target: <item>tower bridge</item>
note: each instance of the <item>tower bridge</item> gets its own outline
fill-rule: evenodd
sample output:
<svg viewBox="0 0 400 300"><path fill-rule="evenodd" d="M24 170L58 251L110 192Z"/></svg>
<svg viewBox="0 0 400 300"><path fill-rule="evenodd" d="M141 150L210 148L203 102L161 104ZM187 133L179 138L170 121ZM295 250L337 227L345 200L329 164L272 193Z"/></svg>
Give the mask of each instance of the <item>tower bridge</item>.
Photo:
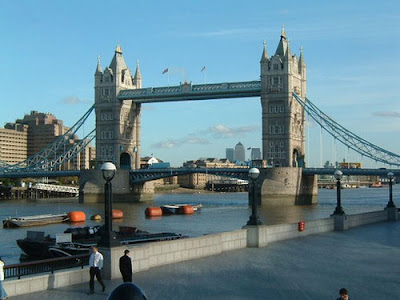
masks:
<svg viewBox="0 0 400 300"><path fill-rule="evenodd" d="M262 169L257 186L257 193L264 199L283 196L293 203L312 203L316 200L317 188L316 174L330 174L331 169L314 169L305 167L305 118L306 112L325 130L338 140L353 150L374 160L395 166L400 166L400 156L367 142L331 119L306 98L307 86L307 73L303 50L297 55L292 54L285 31L283 29L274 55L269 56L265 42L260 61L260 80L237 82L228 82L205 84L194 84L186 82L177 86L143 88L139 63L137 62L135 72L131 72L126 63L119 44L116 49L110 65L103 69L99 58L94 76L95 102L93 107L78 121L79 125L70 132L75 132L86 119L91 110L95 109L96 119L95 135L92 131L85 140L91 140L96 136L96 170L78 170L80 178L80 194L84 195L85 201L95 201L102 200L103 186L104 182L99 169L104 162L113 162L119 170L113 182L116 199L127 199L131 201L145 200L148 195L151 199L154 190L151 181L158 178L205 171L200 169L188 170L180 169L156 170L140 170L142 103L182 101L197 101L215 99L260 98L262 121L262 158L275 168ZM63 163L78 154L86 144L67 151L62 152L64 136L60 139L31 159L12 166L0 163L0 175L11 177L16 174L37 174L62 172L57 168ZM240 178L247 175L247 169L231 171L225 170L225 175ZM360 170L348 170L359 175L388 173L384 170ZM208 169L208 173L222 171Z"/></svg>

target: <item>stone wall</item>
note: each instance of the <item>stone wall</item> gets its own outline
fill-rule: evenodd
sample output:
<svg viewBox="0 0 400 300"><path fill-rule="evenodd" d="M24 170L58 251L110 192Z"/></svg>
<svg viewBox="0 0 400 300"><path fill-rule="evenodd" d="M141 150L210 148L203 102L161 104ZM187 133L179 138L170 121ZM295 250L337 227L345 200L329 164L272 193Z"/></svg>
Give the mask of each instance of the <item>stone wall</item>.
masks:
<svg viewBox="0 0 400 300"><path fill-rule="evenodd" d="M317 202L318 189L316 176L302 176L302 168L280 167L272 168L260 169L260 177L263 181L261 187L261 194L262 202L268 205L293 205L312 204Z"/></svg>
<svg viewBox="0 0 400 300"><path fill-rule="evenodd" d="M220 254L224 252L239 249L246 248L247 244L247 233L245 229L240 230L215 234L192 238L188 238L162 242L123 246L110 249L99 249L101 253L105 256L105 260L113 263L104 265L104 274L106 279L112 279L121 277L118 264L119 257L122 256L125 249L129 249L133 262L133 268L135 272L142 271L155 267L176 262L190 260L208 256Z"/></svg>
<svg viewBox="0 0 400 300"><path fill-rule="evenodd" d="M152 181L140 184L130 185L129 170L118 169L112 181L113 198L113 202L134 202L152 200L154 199L154 184ZM80 198L80 203L99 202L104 202L104 189L105 181L100 170L82 170L79 180Z"/></svg>

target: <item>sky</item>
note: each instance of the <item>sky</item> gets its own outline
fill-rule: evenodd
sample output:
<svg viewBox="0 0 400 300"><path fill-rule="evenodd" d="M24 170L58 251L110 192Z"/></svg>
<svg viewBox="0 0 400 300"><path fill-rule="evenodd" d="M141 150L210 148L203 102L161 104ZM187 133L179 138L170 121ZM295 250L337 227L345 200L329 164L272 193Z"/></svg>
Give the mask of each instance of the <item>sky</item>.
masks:
<svg viewBox="0 0 400 300"><path fill-rule="evenodd" d="M127 66L134 72L138 59L143 79L143 87L178 85L186 80L194 84L259 80L261 54L265 40L271 57L275 52L283 25L289 40L292 53L299 55L299 48L303 47L307 70L307 97L323 111L343 126L372 143L395 153L400 153L400 105L397 86L400 82L400 1L275 1L204 0L200 1L88 1L0 1L1 70L0 75L1 105L0 126L12 122L33 110L52 113L70 127L94 104L94 74L99 54L103 68L110 64L116 46L120 43ZM181 166L183 162L204 157L225 158L225 148L233 148L239 141L247 148L261 148L261 107L259 98L216 100L145 104L142 113L142 156L152 155L175 166ZM310 122L307 137L307 165L316 167L328 160L360 161L361 157L348 151ZM364 166L381 167L376 163L363 159ZM84 130L94 128L94 117ZM166 67L171 71L166 74L161 73Z"/></svg>

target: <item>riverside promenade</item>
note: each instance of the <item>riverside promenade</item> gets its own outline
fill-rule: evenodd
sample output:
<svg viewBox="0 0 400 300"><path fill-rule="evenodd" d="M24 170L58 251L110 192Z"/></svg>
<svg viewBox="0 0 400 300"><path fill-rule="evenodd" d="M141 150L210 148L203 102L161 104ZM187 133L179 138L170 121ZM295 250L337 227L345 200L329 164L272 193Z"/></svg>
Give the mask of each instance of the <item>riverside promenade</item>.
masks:
<svg viewBox="0 0 400 300"><path fill-rule="evenodd" d="M145 291L149 299L337 299L339 288L346 287L349 291L350 299L400 299L400 222L382 222L354 228L340 232L335 231L276 242L262 248L248 248L231 251L218 255L161 266L133 274L134 282ZM105 293L101 293L99 284L95 282L96 294L87 295L89 288L87 283L13 297L9 299L29 300L34 299L107 299L108 294L123 281L119 280L106 280L107 289Z"/></svg>

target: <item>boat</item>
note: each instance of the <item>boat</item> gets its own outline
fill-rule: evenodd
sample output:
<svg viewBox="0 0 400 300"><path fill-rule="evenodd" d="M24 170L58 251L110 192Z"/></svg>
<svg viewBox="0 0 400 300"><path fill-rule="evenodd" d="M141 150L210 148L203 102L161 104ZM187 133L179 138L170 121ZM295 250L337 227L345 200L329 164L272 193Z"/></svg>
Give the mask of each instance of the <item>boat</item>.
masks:
<svg viewBox="0 0 400 300"><path fill-rule="evenodd" d="M6 228L24 227L37 226L45 225L49 224L60 223L64 222L69 221L69 217L68 214L64 213L62 214L47 214L32 216L11 217L7 218L9 219L3 220L3 227Z"/></svg>
<svg viewBox="0 0 400 300"><path fill-rule="evenodd" d="M163 215L176 214L188 214L184 212L188 211L183 207L192 207L194 212L198 211L197 212L201 210L202 206L201 204L194 205L182 204L175 204L171 205L163 205L160 207L162 211Z"/></svg>
<svg viewBox="0 0 400 300"><path fill-rule="evenodd" d="M85 227L69 228L62 234L57 234L55 238L48 235L46 237L44 232L34 231L28 231L26 238L17 240L17 243L26 256L32 259L42 259L76 255L81 254L89 254L91 247L97 245L101 237L103 227L98 226L90 227ZM132 227L123 226L115 233L121 245L149 242L178 239L185 237L179 234L166 232L158 233L151 233Z"/></svg>
<svg viewBox="0 0 400 300"><path fill-rule="evenodd" d="M381 188L382 187L382 183L380 181L376 181L378 182L375 182L368 187L372 188Z"/></svg>
<svg viewBox="0 0 400 300"><path fill-rule="evenodd" d="M88 227L79 227L66 229L63 234L57 234L55 238L49 235L45 236L45 233L41 231L27 231L27 236L23 239L19 239L16 241L18 245L25 254L31 258L38 259L52 258L56 257L83 254L89 253L92 246L96 245L100 238L99 232L100 230L100 226Z"/></svg>

